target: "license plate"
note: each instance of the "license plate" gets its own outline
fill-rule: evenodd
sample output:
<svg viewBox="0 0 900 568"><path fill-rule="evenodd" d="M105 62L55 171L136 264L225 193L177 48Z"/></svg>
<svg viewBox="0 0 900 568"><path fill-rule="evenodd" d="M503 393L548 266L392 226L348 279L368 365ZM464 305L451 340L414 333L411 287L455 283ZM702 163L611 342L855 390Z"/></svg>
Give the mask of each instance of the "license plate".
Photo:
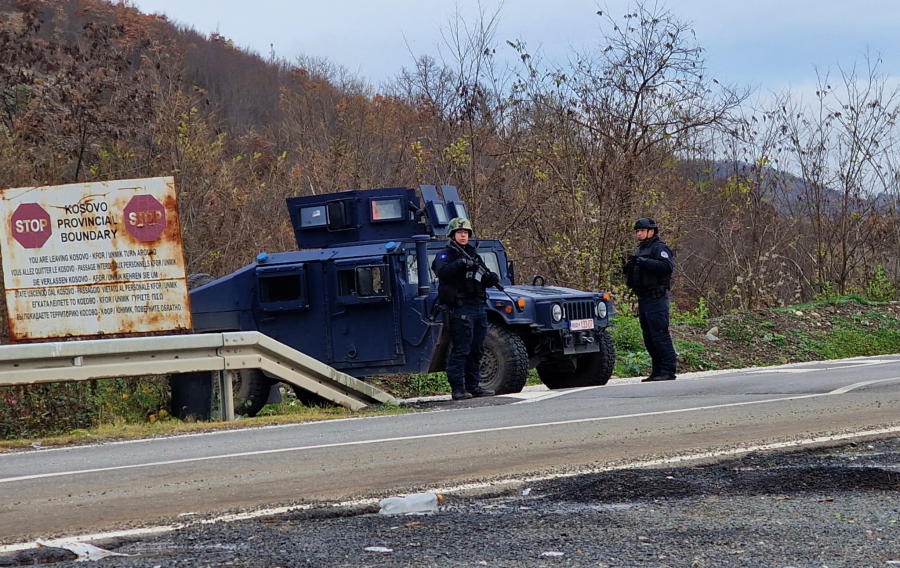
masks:
<svg viewBox="0 0 900 568"><path fill-rule="evenodd" d="M590 330L594 328L594 319L582 319L580 320L573 320L569 322L569 326L570 330Z"/></svg>

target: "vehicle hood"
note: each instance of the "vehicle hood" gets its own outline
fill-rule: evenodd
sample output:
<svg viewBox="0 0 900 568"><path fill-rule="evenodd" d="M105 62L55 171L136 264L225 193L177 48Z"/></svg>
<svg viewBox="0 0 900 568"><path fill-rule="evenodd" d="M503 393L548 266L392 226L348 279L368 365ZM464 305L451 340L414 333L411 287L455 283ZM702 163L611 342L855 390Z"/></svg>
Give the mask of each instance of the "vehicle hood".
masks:
<svg viewBox="0 0 900 568"><path fill-rule="evenodd" d="M513 296L520 296L532 299L537 302L544 300L593 298L594 293L557 286L549 286L515 285L505 287L506 292ZM496 291L492 291L502 294L502 292Z"/></svg>

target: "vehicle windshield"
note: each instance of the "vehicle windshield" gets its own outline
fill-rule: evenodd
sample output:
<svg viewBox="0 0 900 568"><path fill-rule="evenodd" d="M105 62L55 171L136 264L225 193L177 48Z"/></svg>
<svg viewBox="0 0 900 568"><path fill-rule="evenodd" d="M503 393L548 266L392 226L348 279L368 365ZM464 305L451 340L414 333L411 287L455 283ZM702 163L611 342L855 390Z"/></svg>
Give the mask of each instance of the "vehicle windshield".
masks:
<svg viewBox="0 0 900 568"><path fill-rule="evenodd" d="M484 261L489 270L501 275L498 256L495 252L489 251L479 252L479 255ZM407 255L407 283L418 285L418 281L417 260L414 254ZM432 283L437 280L436 276L430 268L436 256L436 253L428 255L429 272Z"/></svg>

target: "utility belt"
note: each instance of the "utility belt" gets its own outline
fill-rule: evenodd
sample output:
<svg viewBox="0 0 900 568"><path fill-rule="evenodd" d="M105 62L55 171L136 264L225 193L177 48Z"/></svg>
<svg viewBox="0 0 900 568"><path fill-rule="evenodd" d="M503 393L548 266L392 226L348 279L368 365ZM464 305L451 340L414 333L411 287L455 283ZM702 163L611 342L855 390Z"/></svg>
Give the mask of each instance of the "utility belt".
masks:
<svg viewBox="0 0 900 568"><path fill-rule="evenodd" d="M450 308L460 307L465 304L476 305L484 302L487 297L485 291L477 292L460 292L457 288L452 286L443 285L439 286L438 297L438 302Z"/></svg>
<svg viewBox="0 0 900 568"><path fill-rule="evenodd" d="M636 289L635 292L639 299L660 299L666 297L668 290L668 286L664 285L660 285L658 286L644 287Z"/></svg>
<svg viewBox="0 0 900 568"><path fill-rule="evenodd" d="M477 306L484 303L485 298L480 299L473 297L469 297L467 298L457 298L456 307L461 307L465 305L472 305Z"/></svg>

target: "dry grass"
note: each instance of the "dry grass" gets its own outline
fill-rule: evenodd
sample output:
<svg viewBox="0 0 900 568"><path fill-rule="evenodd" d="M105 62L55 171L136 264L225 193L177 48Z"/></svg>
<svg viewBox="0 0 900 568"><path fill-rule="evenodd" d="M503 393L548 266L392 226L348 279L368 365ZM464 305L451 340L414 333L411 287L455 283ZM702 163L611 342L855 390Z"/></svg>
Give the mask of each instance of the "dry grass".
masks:
<svg viewBox="0 0 900 568"><path fill-rule="evenodd" d="M280 414L244 418L231 422L200 422L171 419L159 420L153 423L133 424L122 423L102 425L97 428L73 431L67 434L49 437L9 440L0 440L0 451L6 451L27 448L37 444L41 447L51 447L139 439L193 433L211 432L242 429L247 428L364 417L369 416L398 414L407 410L388 405L371 407L358 411L353 411L340 407L308 407L273 410Z"/></svg>

